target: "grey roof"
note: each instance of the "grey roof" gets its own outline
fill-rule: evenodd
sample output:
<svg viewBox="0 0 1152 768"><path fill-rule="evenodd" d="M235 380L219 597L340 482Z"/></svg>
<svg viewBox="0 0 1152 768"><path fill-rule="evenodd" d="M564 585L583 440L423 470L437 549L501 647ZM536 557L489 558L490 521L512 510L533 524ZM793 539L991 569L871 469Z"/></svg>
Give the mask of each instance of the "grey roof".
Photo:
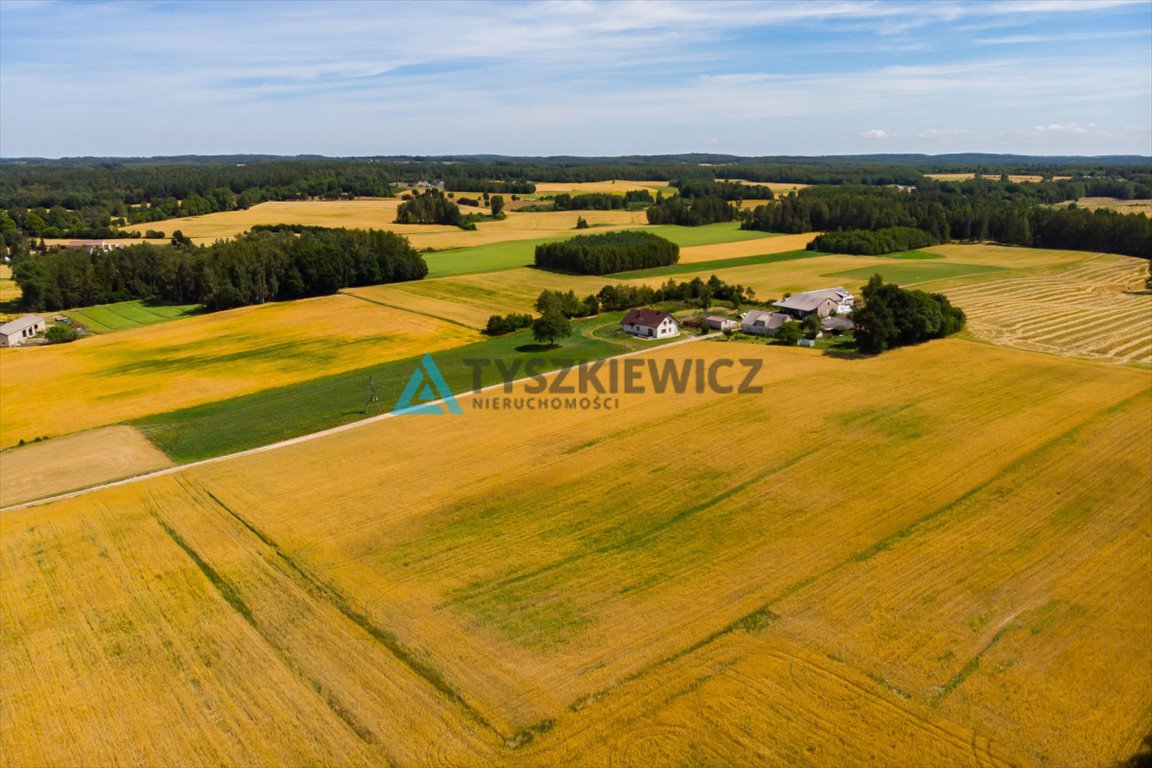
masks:
<svg viewBox="0 0 1152 768"><path fill-rule="evenodd" d="M840 293L835 289L827 289L825 290L813 291L796 294L774 304L776 307L801 311L814 311L823 303L830 300L838 304L841 299Z"/></svg>
<svg viewBox="0 0 1152 768"><path fill-rule="evenodd" d="M759 326L768 329L778 329L783 323L793 319L788 315L780 313L775 313L762 310L751 310L743 317L742 326L754 327Z"/></svg>
<svg viewBox="0 0 1152 768"><path fill-rule="evenodd" d="M40 315L26 315L14 320L0 325L0 335L13 335L45 321Z"/></svg>
<svg viewBox="0 0 1152 768"><path fill-rule="evenodd" d="M845 331L854 329L854 323L849 319L842 317L828 317L821 320L821 330L826 331L838 330Z"/></svg>

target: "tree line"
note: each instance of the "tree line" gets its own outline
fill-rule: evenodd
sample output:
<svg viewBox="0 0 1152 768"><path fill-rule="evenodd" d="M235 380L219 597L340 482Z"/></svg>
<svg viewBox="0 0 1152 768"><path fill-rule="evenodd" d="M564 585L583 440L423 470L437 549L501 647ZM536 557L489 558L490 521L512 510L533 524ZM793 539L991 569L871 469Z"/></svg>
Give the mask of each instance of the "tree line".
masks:
<svg viewBox="0 0 1152 768"><path fill-rule="evenodd" d="M138 244L110 251L66 248L22 255L13 262L13 278L21 288L24 306L33 311L49 311L134 299L152 299L181 304L198 303L211 310L335 293L343 287L423 279L427 273L427 264L405 237L386 231L284 226L257 228L234 239L200 247Z"/></svg>
<svg viewBox="0 0 1152 768"><path fill-rule="evenodd" d="M463 217L457 204L448 199L442 191L436 188L431 188L422 193L417 192L413 194L411 199L398 205L395 223L404 224L436 224L458 226L464 226ZM478 205L480 201L473 201Z"/></svg>
<svg viewBox="0 0 1152 768"><path fill-rule="evenodd" d="M877 230L857 229L825 233L814 238L807 246L807 250L858 255L877 255L912 250L936 244L940 241L924 230L908 227L889 227Z"/></svg>
<svg viewBox="0 0 1152 768"><path fill-rule="evenodd" d="M602 274L666 266L676 263L679 258L679 246L652 233L628 230L601 234L577 236L562 242L539 244L535 250L535 266L542 268L578 274Z"/></svg>
<svg viewBox="0 0 1152 768"><path fill-rule="evenodd" d="M740 213L735 205L717 196L708 196L692 198L684 198L680 196L665 198L658 194L655 203L646 210L647 222L654 225L700 226L706 224L736 220Z"/></svg>
<svg viewBox="0 0 1152 768"><path fill-rule="evenodd" d="M1093 211L1076 208L1057 208L1044 204L1044 192L1029 188L1042 186L1030 184L996 186L997 182L978 180L957 184L932 186L924 190L909 192L891 188L847 187L808 188L782 197L772 204L741 213L742 229L795 233L817 230L881 230L896 227L909 227L925 231L934 241L992 241L1033 247L1105 251L1152 259L1152 218L1139 214L1123 214L1104 209Z"/></svg>
<svg viewBox="0 0 1152 768"><path fill-rule="evenodd" d="M711 181L704 179L679 179L672 182L672 186L676 188L680 197L687 198L716 197L726 201L755 200L763 199L768 200L774 199L775 195L769 186L754 184L745 184L728 180Z"/></svg>
<svg viewBox="0 0 1152 768"><path fill-rule="evenodd" d="M602 311L618 311L665 302L675 301L707 308L715 301L728 301L736 308L755 301L753 289L737 284L728 284L713 274L706 283L697 276L690 281L679 282L671 278L658 288L623 284L605 284L598 293L579 298L574 291L543 290L534 303L535 310L543 315L554 311L567 319L593 316ZM501 335L532 326L534 321L530 314L511 313L507 315L491 315L484 332L489 335Z"/></svg>

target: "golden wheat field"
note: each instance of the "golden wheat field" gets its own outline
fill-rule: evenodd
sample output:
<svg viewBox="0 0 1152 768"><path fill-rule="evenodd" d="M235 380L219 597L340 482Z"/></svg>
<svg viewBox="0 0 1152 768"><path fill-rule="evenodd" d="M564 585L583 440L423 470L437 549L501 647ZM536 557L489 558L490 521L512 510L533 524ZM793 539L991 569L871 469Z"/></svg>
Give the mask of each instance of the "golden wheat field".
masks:
<svg viewBox="0 0 1152 768"><path fill-rule="evenodd" d="M699 341L632 357L638 366L757 359L762 394L656 393L648 372L643 393L623 394L614 410L506 411L482 407L461 393L462 416L398 416L318 439L0 516L5 695L0 713L0 751L7 764L295 762L502 765L798 764L1105 765L1128 756L1152 726L1152 680L1131 672L1151 667L1152 463L1147 447L1152 401L1147 372L947 339L869 359L843 359L801 349ZM723 367L716 383L738 385L744 372Z"/></svg>
<svg viewBox="0 0 1152 768"><path fill-rule="evenodd" d="M685 264L777 253L803 249L821 232L811 232L791 235L776 235L740 241L707 245L682 247L678 263Z"/></svg>
<svg viewBox="0 0 1152 768"><path fill-rule="evenodd" d="M9 447L21 439L58 435L314 378L379 362L440 350L476 340L476 334L461 327L432 318L401 312L348 296L334 296L249 307L89 338L67 345L0 350L0 446Z"/></svg>
<svg viewBox="0 0 1152 768"><path fill-rule="evenodd" d="M6 506L144 473L169 466L171 460L134 428L123 425L92 430L0 452L0 506Z"/></svg>
<svg viewBox="0 0 1152 768"><path fill-rule="evenodd" d="M671 189L668 181L647 181L608 180L595 182L542 182L536 183L536 196L564 193L574 194L601 193L611 193L623 195L625 192L632 191L648 190L654 193L658 191L667 191Z"/></svg>
<svg viewBox="0 0 1152 768"><path fill-rule="evenodd" d="M216 213L124 228L142 231L159 227L169 235L177 229L198 244L206 244L238 235L257 225L288 223L314 226L385 229L405 235L416 248L438 250L483 245L507 241L573 234L578 217L583 216L592 226L609 228L647 224L644 211L615 211L509 212L504 220L478 222L476 231L467 231L454 226L438 225L395 224L396 210L402 200L398 198L341 201L291 201L262 203L245 210ZM481 208L462 207L463 213L488 211Z"/></svg>
<svg viewBox="0 0 1152 768"><path fill-rule="evenodd" d="M494 314L522 313L533 314L536 299L543 290L565 291L572 290L581 298L599 291L604 285L616 282L609 276L582 276L551 273L536 269L519 268L502 271L434 278L411 282L343 289L345 293L399 309L444 319L479 330L484 328L489 317Z"/></svg>
<svg viewBox="0 0 1152 768"><path fill-rule="evenodd" d="M1131 200L1103 197L1084 197L1075 201L1078 207L1091 210L1106 209L1112 210L1122 213L1140 213L1152 217L1152 200L1141 200L1137 199ZM1056 204L1056 207L1069 207L1070 202Z"/></svg>

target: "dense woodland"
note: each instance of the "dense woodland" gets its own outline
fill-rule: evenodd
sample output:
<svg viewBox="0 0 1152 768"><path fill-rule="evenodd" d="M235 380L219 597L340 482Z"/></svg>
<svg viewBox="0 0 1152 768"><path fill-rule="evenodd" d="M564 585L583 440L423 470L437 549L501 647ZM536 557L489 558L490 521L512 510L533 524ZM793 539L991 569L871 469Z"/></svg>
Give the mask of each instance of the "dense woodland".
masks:
<svg viewBox="0 0 1152 768"><path fill-rule="evenodd" d="M621 231L601 234L576 236L566 241L536 245L535 253L535 265L541 268L578 274L592 274L599 275L632 270L666 266L676 263L679 258L679 246L650 232L634 231Z"/></svg>
<svg viewBox="0 0 1152 768"><path fill-rule="evenodd" d="M735 220L739 215L739 210L735 205L718 196L706 196L691 198L676 197L666 198L658 195L657 200L646 212L648 223L655 225L699 226L707 224Z"/></svg>
<svg viewBox="0 0 1152 768"><path fill-rule="evenodd" d="M259 227L232 240L201 247L169 245L136 244L110 251L69 248L22 256L14 263L13 276L22 290L24 303L31 310L50 311L132 299L152 299L181 304L201 304L212 310L334 293L343 287L423 279L428 265L403 236L383 231L281 226Z"/></svg>
<svg viewBox="0 0 1152 768"><path fill-rule="evenodd" d="M1072 200L1085 196L1107 196L1125 199L1152 197L1152 171L1146 158L1038 158L973 154L952 156L892 155L841 157L737 157L728 155L690 154L604 158L559 157L529 158L478 156L338 158L250 156L135 158L4 159L0 164L0 209L13 227L4 239L9 250L21 251L26 237L126 237L118 226L245 208L267 200L333 199L391 195L402 185L443 178L447 190L512 194L535 191L534 182L585 182L621 179L644 181L675 179L684 198L691 197L693 187L714 180L845 185L931 185L922 172L968 171L1073 176L1071 180L1029 186L1058 190L1043 202ZM732 200L768 198L762 191L737 190L734 184L712 195Z"/></svg>
<svg viewBox="0 0 1152 768"><path fill-rule="evenodd" d="M432 188L422 193L416 192L411 199L399 205L395 222L401 224L436 224L461 226L463 222L459 206L450 200L438 189ZM479 201L468 201L473 205L479 205Z"/></svg>
<svg viewBox="0 0 1152 768"><path fill-rule="evenodd" d="M808 244L807 249L832 253L863 255L877 255L912 250L936 244L940 241L924 230L908 227L890 227L876 230L857 229L831 232L819 235Z"/></svg>
<svg viewBox="0 0 1152 768"><path fill-rule="evenodd" d="M910 227L925 231L933 240L990 241L1034 247L1103 251L1152 258L1152 218L1139 214L1121 214L1114 211L1048 207L1047 203L1056 202L1063 185L1015 184L986 180L974 180L962 182L934 183L913 191L862 186L812 187L783 197L772 204L742 212L742 227L746 229L791 233L819 230L878 230L896 227Z"/></svg>
<svg viewBox="0 0 1152 768"><path fill-rule="evenodd" d="M880 275L874 275L862 290L860 300L853 312L852 319L855 324L855 340L860 351L875 354L896 347L948 336L961 331L966 321L964 312L950 303L949 299L942 294L904 289L893 283L884 283Z"/></svg>

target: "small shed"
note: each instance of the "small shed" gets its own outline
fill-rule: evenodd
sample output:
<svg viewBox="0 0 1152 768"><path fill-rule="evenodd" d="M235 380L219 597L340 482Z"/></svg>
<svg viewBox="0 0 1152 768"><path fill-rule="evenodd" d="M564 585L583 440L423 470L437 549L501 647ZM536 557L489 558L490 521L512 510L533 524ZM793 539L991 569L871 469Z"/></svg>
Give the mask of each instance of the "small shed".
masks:
<svg viewBox="0 0 1152 768"><path fill-rule="evenodd" d="M38 333L44 331L46 327L44 317L30 314L0 325L0 347L13 347L21 345Z"/></svg>
<svg viewBox="0 0 1152 768"><path fill-rule="evenodd" d="M714 330L725 331L731 330L734 331L740 329L740 323L733 319L717 316L709 316L704 319L704 325Z"/></svg>

